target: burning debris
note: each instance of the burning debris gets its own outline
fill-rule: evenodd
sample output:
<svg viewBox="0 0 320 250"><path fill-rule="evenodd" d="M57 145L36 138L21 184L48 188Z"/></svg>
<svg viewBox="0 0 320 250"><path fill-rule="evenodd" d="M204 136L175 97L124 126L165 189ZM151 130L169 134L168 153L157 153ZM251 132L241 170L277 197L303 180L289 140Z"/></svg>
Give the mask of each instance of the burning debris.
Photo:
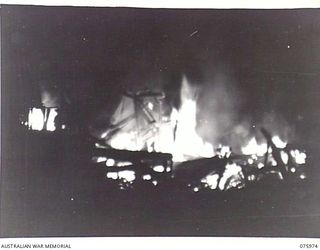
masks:
<svg viewBox="0 0 320 250"><path fill-rule="evenodd" d="M49 131L51 132L57 130L55 129L65 129L65 125L63 124L58 128L57 128L56 119L58 115L58 108L54 107L34 107L29 109L28 114L26 119L21 118L21 124L25 125L29 130L44 131Z"/></svg>
<svg viewBox="0 0 320 250"><path fill-rule="evenodd" d="M170 180L175 182L179 187L186 188L198 192L203 189L218 190L223 191L235 188L240 189L264 179L269 176L273 176L276 180L282 180L290 178L296 178L305 179L306 153L286 146L281 148L275 145L277 140L270 140L270 134L264 129L260 129L266 137L267 145L263 154L260 150L261 146L257 146L255 153L251 154L236 155L222 147L218 148L214 157L208 158L201 158L179 162L172 162L172 154L141 151L127 151L111 149L99 150L95 150L95 156L100 151L99 157L92 157L97 164L106 165L107 177L118 181L132 184L135 180L156 182L156 183ZM244 152L246 152L248 146L244 146Z"/></svg>
<svg viewBox="0 0 320 250"><path fill-rule="evenodd" d="M52 87L48 82L39 82L39 99L33 100L31 104L25 114L20 114L19 120L21 125L25 126L28 130L46 132L52 132L67 129L66 121L64 116L63 103L67 103L62 101L62 95L66 100L67 98L66 94L60 94L56 86Z"/></svg>
<svg viewBox="0 0 320 250"><path fill-rule="evenodd" d="M154 152L140 151L117 150L110 148L104 148L100 146L100 148L94 148L92 160L96 163L106 168L106 177L115 180L120 181L120 186L123 187L123 184L133 184L133 181L149 181L156 185L160 179L168 178L171 175L165 175L171 173L172 169L172 154ZM128 187L133 187L129 185Z"/></svg>
<svg viewBox="0 0 320 250"><path fill-rule="evenodd" d="M279 180L295 177L305 179L306 153L292 148L277 135L273 136L265 129L261 128L260 132L264 139L264 143L258 143L256 138L252 137L247 144L241 148L241 154L234 153L230 146L220 145L215 149L212 144L203 140L196 131L197 123L196 115L197 109L197 91L184 76L180 93L180 105L178 109L171 107L169 114L165 112L165 94L161 92L143 91L125 94L111 118L111 124L101 136L100 141L96 143L92 160L97 164L102 165L106 168L106 177L118 181L123 190L123 182L128 187L144 181L151 182L155 186L167 181L173 181L177 186L198 192L203 189L226 191L235 188L240 189L257 182L269 176Z"/></svg>
<svg viewBox="0 0 320 250"><path fill-rule="evenodd" d="M269 176L279 180L295 177L305 180L306 153L292 147L277 135L271 135L266 129L261 128L260 132L264 139L258 143L257 138L253 136L246 145L242 146L240 155L233 152L231 146L219 144L216 148L210 143L204 140L197 132L197 118L198 88L189 83L186 77L182 77L180 93L180 107L174 107L168 104L165 93L161 91L151 91L147 89L136 92L125 92L110 119L109 124L101 134L93 149L92 162L106 169L106 179L116 181L122 189L132 188L144 182L149 182L153 187L164 183L173 182L179 187L189 189L196 193L202 190L218 190L223 191L235 188L239 189L264 179ZM62 123L59 117L61 108L56 98L44 91L42 95L42 106L30 108L27 115L20 122L30 130L51 132L66 129L66 125Z"/></svg>
<svg viewBox="0 0 320 250"><path fill-rule="evenodd" d="M165 93L161 91L151 91L147 89L136 92L125 92L110 119L109 124L101 134L93 149L92 162L106 169L106 179L117 181L122 189L131 188L142 182L148 182L154 186L160 185L165 182L172 181L180 187L190 189L197 193L203 189L224 191L234 188L242 188L270 176L280 180L295 177L305 180L306 153L292 147L277 135L271 135L266 129L261 128L260 132L264 139L258 143L257 138L253 136L246 145L242 146L240 155L233 152L230 146L219 144L216 148L210 143L204 140L197 132L198 88L190 83L187 78L183 76L180 91L180 107L174 107L168 104ZM30 130L54 132L53 131L66 129L66 125L61 122L59 99L43 89L41 97L42 106L30 108L27 115L20 122Z"/></svg>
<svg viewBox="0 0 320 250"><path fill-rule="evenodd" d="M210 143L206 142L197 134L196 129L197 96L196 91L184 77L182 83L180 98L181 105L179 109L170 106L171 113L167 114L166 111L165 94L161 92L144 91L140 91L136 93L125 93L117 108L110 119L111 124L101 136L100 139L113 148L123 150L129 150L133 151L144 150L150 152L157 152L170 153L173 157L173 161L178 162L204 157L208 158L214 156L214 151L213 147Z"/></svg>

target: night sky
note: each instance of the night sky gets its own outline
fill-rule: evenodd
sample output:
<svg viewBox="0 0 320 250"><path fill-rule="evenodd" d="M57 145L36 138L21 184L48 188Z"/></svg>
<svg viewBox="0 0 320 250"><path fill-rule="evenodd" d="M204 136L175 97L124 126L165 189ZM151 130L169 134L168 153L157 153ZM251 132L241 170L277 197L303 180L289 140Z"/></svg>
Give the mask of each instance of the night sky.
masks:
<svg viewBox="0 0 320 250"><path fill-rule="evenodd" d="M311 139L319 134L319 121L320 39L320 10L195 10L61 7L2 6L2 77L3 117L12 123L19 112L40 103L40 89L44 88L55 94L71 107L70 116L86 125L94 123L95 119L109 113L121 92L126 89L159 88L165 89L174 104L184 74L192 84L202 85L199 104L199 119L206 119L210 125L200 125L199 131L209 131L206 135L210 141L210 133L223 133L237 123L261 124L270 117L280 117L279 126L289 124L300 137ZM210 127L214 122L215 132L210 131Z"/></svg>

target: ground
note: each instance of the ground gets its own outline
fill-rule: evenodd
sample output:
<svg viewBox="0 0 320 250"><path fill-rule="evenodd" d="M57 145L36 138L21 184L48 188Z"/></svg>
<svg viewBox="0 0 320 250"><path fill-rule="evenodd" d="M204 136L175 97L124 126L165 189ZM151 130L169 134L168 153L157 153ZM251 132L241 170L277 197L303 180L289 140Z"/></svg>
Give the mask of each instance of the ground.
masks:
<svg viewBox="0 0 320 250"><path fill-rule="evenodd" d="M104 169L90 164L90 141L80 136L62 134L58 135L31 136L21 131L14 135L16 139L6 144L8 151L3 155L2 162L1 223L1 236L6 237L41 236L142 236L158 235L179 236L265 236L320 237L320 203L318 192L317 176L311 176L308 180L297 182L269 182L261 183L245 189L226 192L206 192L192 193L171 185L161 185L154 188L147 186L129 191L121 191L114 188L104 177Z"/></svg>

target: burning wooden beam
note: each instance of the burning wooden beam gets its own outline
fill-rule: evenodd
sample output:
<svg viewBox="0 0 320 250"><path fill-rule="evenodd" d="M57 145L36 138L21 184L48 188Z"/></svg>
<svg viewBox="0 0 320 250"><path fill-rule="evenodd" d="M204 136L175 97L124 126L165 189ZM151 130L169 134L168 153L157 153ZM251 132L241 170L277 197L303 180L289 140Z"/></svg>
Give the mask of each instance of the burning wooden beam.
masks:
<svg viewBox="0 0 320 250"><path fill-rule="evenodd" d="M285 165L282 160L280 151L273 142L271 134L264 128L259 129L266 139L268 144L268 147L271 147L272 151L272 154L277 163L277 167L272 167L272 169L275 169L280 171L283 177L285 177L287 174L287 170ZM268 150L267 149L266 155L268 154Z"/></svg>
<svg viewBox="0 0 320 250"><path fill-rule="evenodd" d="M166 167L172 167L172 155L168 153L149 152L145 151L139 151L119 150L110 148L106 149L100 148L94 148L93 151L93 156L104 157L110 158L119 161L129 161L133 163L133 165L138 164L145 163L160 164Z"/></svg>

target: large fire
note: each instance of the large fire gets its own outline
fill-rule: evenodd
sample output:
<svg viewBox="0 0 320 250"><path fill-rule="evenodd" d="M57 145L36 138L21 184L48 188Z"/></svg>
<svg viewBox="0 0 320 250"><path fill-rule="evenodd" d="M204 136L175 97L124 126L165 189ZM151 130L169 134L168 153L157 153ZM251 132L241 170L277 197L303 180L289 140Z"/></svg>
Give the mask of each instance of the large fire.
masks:
<svg viewBox="0 0 320 250"><path fill-rule="evenodd" d="M198 89L188 82L187 78L183 76L180 92L180 107L170 107L168 112L162 111L165 100L163 92L142 91L135 93L125 93L111 117L109 126L100 136L100 142L95 143L96 149L105 150L97 156L93 156L92 161L98 164L103 164L107 170L106 178L119 181L127 187L140 180L151 182L155 187L160 182L154 176L169 174L171 177L179 179L179 169L183 169L181 176L187 180L186 186L191 187L194 192L198 192L202 188L225 190L232 188L242 188L250 182L258 181L266 175L271 174L282 180L290 174L295 175L302 179L306 178L304 169L307 156L305 152L292 148L279 135L271 134L265 128L260 128L259 134L263 135L263 139L253 136L248 140L243 142L240 154L235 154L228 145L213 145L202 138L197 131L197 117ZM54 131L60 129L65 129L65 125L57 124L58 108L54 107L29 108L27 121L21 121L29 130L48 131ZM105 142L100 144L101 140ZM111 156L107 154L111 152Z"/></svg>
<svg viewBox="0 0 320 250"><path fill-rule="evenodd" d="M197 192L204 188L223 190L227 190L231 188L242 188L250 182L258 181L268 174L274 175L281 180L285 178L287 172L292 174L297 172L300 179L306 178L303 168L306 162L306 154L296 149L288 148L288 143L277 135L272 135L262 127L260 132L265 138L259 142L254 136L242 145L240 155L233 154L230 146L220 145L214 148L212 144L204 140L197 132L197 89L188 82L185 76L182 81L180 92L180 105L178 109L172 107L170 115L162 115L161 110L162 99L145 98L145 93L134 96L124 97L111 118L111 128L102 134L101 138L114 149L136 151L158 152L171 154L175 167L174 178L179 178L179 168L184 169L182 175L187 178L186 186ZM107 177L131 185L136 178L135 171L121 168L123 166L127 166L134 163L113 160L101 157L95 160L105 162L106 167L117 167L117 169L107 173ZM151 164L151 169L158 173L167 173L171 171L164 166ZM159 182L148 172L141 176L142 180L151 182L154 186ZM199 173L204 171L198 182L192 179L199 178ZM193 177L189 180L188 175ZM142 95L144 99L139 99Z"/></svg>
<svg viewBox="0 0 320 250"><path fill-rule="evenodd" d="M145 143L148 151L154 151L158 152L171 153L175 162L180 162L200 157L205 157L209 158L214 156L214 151L213 146L209 143L204 141L198 134L196 130L197 123L196 119L197 105L197 98L195 89L192 87L184 76L182 83L180 98L181 104L178 110L173 107L169 117L162 117L155 123L149 126L152 131L151 136L145 136L145 133L139 133L137 126L131 131L120 131L114 136L108 140L110 146L117 149L136 150L142 150ZM154 109L153 105L150 101L145 107L151 111ZM128 111L128 116L132 116L130 112L135 112L131 105L127 107Z"/></svg>
<svg viewBox="0 0 320 250"><path fill-rule="evenodd" d="M160 128L160 138L164 138L159 141L159 145L158 149L165 152L173 154L173 160L177 162L181 162L190 159L201 157L205 157L209 158L214 156L214 151L213 146L209 143L204 141L198 134L196 130L197 124L196 116L197 108L197 102L196 95L190 84L184 76L182 83L181 94L180 92L181 105L179 110L173 109L171 116L171 131L167 131L170 133L163 133L163 129ZM172 129L172 124L176 124L175 141L173 137L175 132ZM172 141L172 143L168 142Z"/></svg>

